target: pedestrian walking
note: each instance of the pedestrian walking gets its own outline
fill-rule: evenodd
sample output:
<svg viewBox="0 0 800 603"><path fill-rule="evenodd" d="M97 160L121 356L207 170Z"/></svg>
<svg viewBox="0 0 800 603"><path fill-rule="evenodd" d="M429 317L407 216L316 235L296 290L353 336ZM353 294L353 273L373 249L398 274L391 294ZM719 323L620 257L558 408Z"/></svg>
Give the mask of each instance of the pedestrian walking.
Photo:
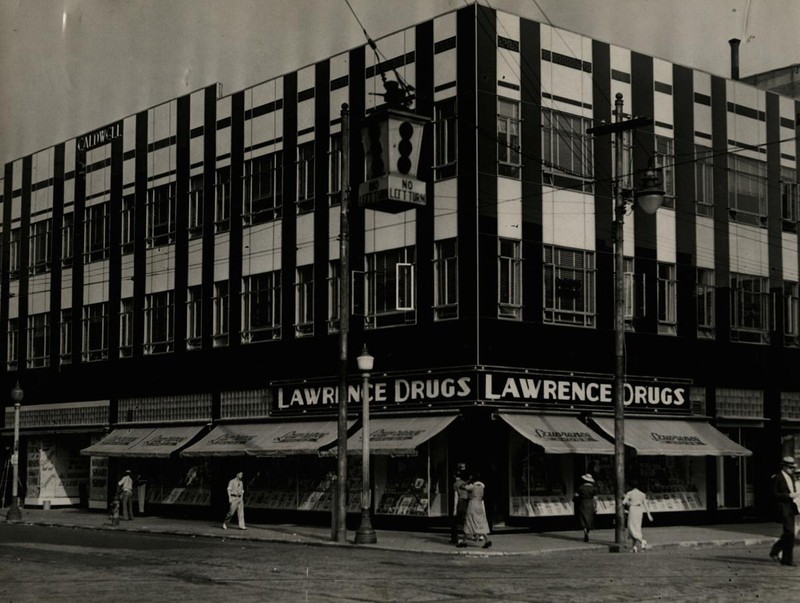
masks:
<svg viewBox="0 0 800 603"><path fill-rule="evenodd" d="M795 566L793 559L793 552L795 537L795 518L800 512L798 508L798 501L800 501L800 493L794 479L795 459L789 455L782 458L782 466L780 471L772 476L773 484L773 494L779 506L780 515L782 526L782 532L780 537L773 545L770 552L770 557L786 566Z"/></svg>
<svg viewBox="0 0 800 603"><path fill-rule="evenodd" d="M583 531L584 538L584 542L589 542L589 533L593 528L597 506L595 481L592 475L588 473L581 476L582 483L574 494L574 502L575 512L578 518L580 527Z"/></svg>
<svg viewBox="0 0 800 603"><path fill-rule="evenodd" d="M133 482L130 470L125 470L123 477L118 481L118 494L123 517L126 520L133 520L133 506L132 502L133 486Z"/></svg>
<svg viewBox="0 0 800 603"><path fill-rule="evenodd" d="M642 530L642 522L644 513L646 513L649 520L653 521L652 515L647 505L647 497L645 493L638 489L638 484L636 480L630 480L631 489L624 495L623 501L623 505L628 511L628 520L627 525L629 537L633 540L632 552L636 553L642 551L646 546L646 541L643 537Z"/></svg>
<svg viewBox="0 0 800 603"><path fill-rule="evenodd" d="M468 501L464 526L465 540L456 545L460 548L467 547L466 539L470 539L474 542L483 542L482 548L487 548L491 547L492 543L488 538L490 530L484 504L485 484L482 482L479 474L475 473L470 481L459 487L468 493Z"/></svg>
<svg viewBox="0 0 800 603"><path fill-rule="evenodd" d="M244 499L243 501L244 488L242 480L243 476L243 472L239 471L234 478L229 481L227 489L229 504L229 510L222 524L222 529L227 529L227 524L235 513L238 517L238 527L242 530L246 530L244 516Z"/></svg>
<svg viewBox="0 0 800 603"><path fill-rule="evenodd" d="M451 526L451 536L450 543L457 544L464 542L464 527L468 503L468 492L461 487L467 485L467 481L464 478L463 470L458 470L454 477L455 481L453 486L454 496L454 507Z"/></svg>

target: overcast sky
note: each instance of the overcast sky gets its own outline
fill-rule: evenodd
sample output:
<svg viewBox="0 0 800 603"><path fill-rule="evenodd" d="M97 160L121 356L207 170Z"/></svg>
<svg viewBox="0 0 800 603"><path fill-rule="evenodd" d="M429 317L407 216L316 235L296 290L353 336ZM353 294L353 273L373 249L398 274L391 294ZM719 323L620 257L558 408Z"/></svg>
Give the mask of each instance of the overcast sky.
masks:
<svg viewBox="0 0 800 603"><path fill-rule="evenodd" d="M364 36L345 0L0 0L0 164L40 150L125 116L215 82L222 82L225 95L364 43ZM479 0L484 4L658 57L723 76L730 75L730 37L742 39L740 69L743 76L800 62L800 0ZM459 7L473 0L348 0L369 34L374 39Z"/></svg>

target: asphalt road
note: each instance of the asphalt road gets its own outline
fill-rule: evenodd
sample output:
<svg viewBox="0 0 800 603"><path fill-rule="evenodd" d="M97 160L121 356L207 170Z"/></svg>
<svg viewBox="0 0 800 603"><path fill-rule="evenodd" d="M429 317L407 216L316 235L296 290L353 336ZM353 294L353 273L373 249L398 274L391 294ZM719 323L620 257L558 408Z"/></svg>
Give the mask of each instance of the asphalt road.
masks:
<svg viewBox="0 0 800 603"><path fill-rule="evenodd" d="M113 602L186 601L350 602L397 601L407 602L484 601L600 602L613 601L800 601L800 568L783 567L769 560L766 549L740 546L653 549L642 554L591 552L493 556L471 555L418 554L333 546L315 546L172 536L5 524L0 525L0 601L18 602L105 601Z"/></svg>

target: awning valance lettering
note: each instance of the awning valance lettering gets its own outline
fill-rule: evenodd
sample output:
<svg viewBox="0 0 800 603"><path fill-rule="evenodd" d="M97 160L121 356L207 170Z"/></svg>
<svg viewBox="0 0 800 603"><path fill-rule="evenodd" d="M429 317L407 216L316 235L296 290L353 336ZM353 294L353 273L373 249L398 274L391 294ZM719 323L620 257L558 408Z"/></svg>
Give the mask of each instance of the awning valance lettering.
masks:
<svg viewBox="0 0 800 603"><path fill-rule="evenodd" d="M614 453L614 446L603 437L587 426L574 416L500 413L500 417L522 436L537 445L542 447L547 454L589 454L610 455Z"/></svg>
<svg viewBox="0 0 800 603"><path fill-rule="evenodd" d="M446 416L400 417L379 417L370 420L370 454L382 455L415 456L417 452L417 448L435 436L450 425L457 415ZM360 455L362 451L362 430L359 430L349 438L347 444L348 454ZM329 453L337 454L335 449Z"/></svg>
<svg viewBox="0 0 800 603"><path fill-rule="evenodd" d="M203 428L199 426L175 426L171 427L145 428L115 429L99 442L81 451L82 456L106 456L132 458L166 458L187 444L200 433Z"/></svg>
<svg viewBox="0 0 800 603"><path fill-rule="evenodd" d="M193 457L241 456L254 456L259 457L297 455L307 454L316 455L320 449L333 443L337 437L337 421L317 421L309 422L219 425L199 441L182 452L180 456Z"/></svg>
<svg viewBox="0 0 800 603"><path fill-rule="evenodd" d="M112 456L123 456L127 451L150 435L155 429L151 427L146 428L121 428L115 429L98 442L87 448L81 450L81 454L85 456L107 457Z"/></svg>
<svg viewBox="0 0 800 603"><path fill-rule="evenodd" d="M702 421L668 420L636 418L626 418L624 424L624 438L625 444L635 449L639 455L690 456L750 456L752 452L736 443L708 423ZM613 437L614 433L614 418L592 418L593 422L606 433Z"/></svg>

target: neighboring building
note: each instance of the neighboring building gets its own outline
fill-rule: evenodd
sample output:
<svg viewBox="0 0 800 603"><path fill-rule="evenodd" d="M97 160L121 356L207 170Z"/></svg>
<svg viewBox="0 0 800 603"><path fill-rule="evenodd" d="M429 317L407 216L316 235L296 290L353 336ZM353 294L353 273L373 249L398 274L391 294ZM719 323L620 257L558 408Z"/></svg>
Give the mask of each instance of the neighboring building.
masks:
<svg viewBox="0 0 800 603"><path fill-rule="evenodd" d="M796 64L785 67L776 69L742 78L741 81L752 85L760 89L769 91L778 94L800 100L800 64Z"/></svg>
<svg viewBox="0 0 800 603"><path fill-rule="evenodd" d="M800 340L796 100L522 18L472 4L377 41L385 62L378 62L367 45L225 97L215 84L7 164L2 178L1 392L19 382L25 391L21 415L26 504L78 504L82 482L91 506L104 507L122 470L129 467L147 480L147 504L219 509L231 474L244 469L249 509L328 512L335 460L322 452L335 446L339 308L338 275L342 148L350 148L349 180L355 194L365 175L360 123L381 100L383 72L415 87L413 111L432 120L420 158L427 205L393 214L351 207L350 238L353 302L350 338L352 431L357 433L360 393L355 358L365 342L376 359L373 386L374 509L379 525L406 525L400 515L445 520L452 502L451 478L458 462L482 473L488 485L487 505L495 522L567 525L577 477L590 470L599 482L602 514L613 514L613 262L612 139L588 137L587 128L611 119L615 94L622 93L627 114L655 119L625 141L625 185L654 158L662 170L668 197L655 217L636 211L625 222L629 475L638 477L668 521L714 521L770 509L769 477L783 453L800 453ZM359 456L352 454L350 510L359 510ZM349 103L352 136L342 139L341 104ZM3 434L8 443L14 412L8 407ZM358 432L348 448L360 454Z"/></svg>

